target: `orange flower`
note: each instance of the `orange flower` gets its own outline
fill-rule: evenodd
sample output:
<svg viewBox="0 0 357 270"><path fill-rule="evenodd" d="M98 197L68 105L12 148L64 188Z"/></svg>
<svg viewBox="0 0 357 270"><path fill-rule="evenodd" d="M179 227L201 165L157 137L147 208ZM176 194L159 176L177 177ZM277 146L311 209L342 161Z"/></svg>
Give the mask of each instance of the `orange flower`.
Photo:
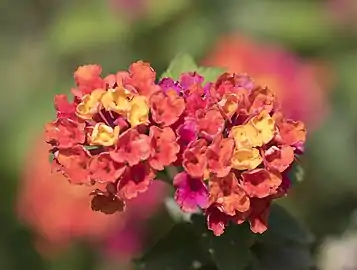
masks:
<svg viewBox="0 0 357 270"><path fill-rule="evenodd" d="M261 112L263 110L269 113L271 112L276 104L274 93L269 89L266 87L264 88L256 88L249 97L251 105L249 109L249 113L252 114L257 114Z"/></svg>
<svg viewBox="0 0 357 270"><path fill-rule="evenodd" d="M223 212L228 215L232 216L236 215L236 212L244 212L248 211L250 207L250 203L249 198L243 189L238 183L238 181L233 173L229 173L225 178L213 177L209 179L210 204L216 203L220 205Z"/></svg>
<svg viewBox="0 0 357 270"><path fill-rule="evenodd" d="M228 118L231 118L237 111L239 107L239 103L240 99L239 98L236 94L231 93L229 94L224 94L223 97L218 103L220 107L224 113Z"/></svg>
<svg viewBox="0 0 357 270"><path fill-rule="evenodd" d="M54 165L57 170L62 172L64 176L66 176L71 183L76 184L91 184L89 168L90 153L86 149L78 145L68 149L59 150L59 151L55 153Z"/></svg>
<svg viewBox="0 0 357 270"><path fill-rule="evenodd" d="M149 136L144 134L140 134L136 129L129 129L129 130L120 135L116 147L116 149L110 152L110 155L113 160L119 163L128 163L130 167L137 164L141 161L148 159L151 153L150 140Z"/></svg>
<svg viewBox="0 0 357 270"><path fill-rule="evenodd" d="M176 142L176 138L175 134L172 129L168 127L160 128L155 126L150 126L150 130L151 150L152 148L151 156L149 160L149 163L152 168L156 170L163 170L165 166L168 166L177 160L177 153L179 152L180 148Z"/></svg>
<svg viewBox="0 0 357 270"><path fill-rule="evenodd" d="M58 119L50 123L45 126L45 131L46 141L55 147L62 149L70 148L78 144L84 143L85 139L85 135L83 131L83 125L79 124L78 123L66 118L58 118Z"/></svg>
<svg viewBox="0 0 357 270"><path fill-rule="evenodd" d="M125 199L132 199L138 196L139 192L140 193L146 192L155 177L155 173L154 172L147 163L141 163L127 168L119 182L118 188L118 192L119 196Z"/></svg>
<svg viewBox="0 0 357 270"><path fill-rule="evenodd" d="M223 138L223 136L219 135L214 140L211 145L207 149L207 154L206 152L208 163L208 167L210 171L218 177L225 177L231 170L231 159L233 152L234 144L234 140L230 138Z"/></svg>
<svg viewBox="0 0 357 270"><path fill-rule="evenodd" d="M132 64L129 68L129 76L124 79L124 85L129 85L133 87L139 94L144 96L148 98L154 93L161 89L155 83L156 73L150 65L151 64L141 61Z"/></svg>
<svg viewBox="0 0 357 270"><path fill-rule="evenodd" d="M207 167L207 159L206 155L207 145L207 141L203 139L199 139L199 140L193 142L189 144L187 148L183 153L183 160L182 164L187 173L191 176L195 178L197 178L204 177L206 173Z"/></svg>
<svg viewBox="0 0 357 270"><path fill-rule="evenodd" d="M210 140L211 140L215 137L223 132L225 121L221 113L218 109L212 108L212 109L205 111L207 112L202 112L202 111L198 113L198 117L197 124L199 129L199 133L204 137Z"/></svg>
<svg viewBox="0 0 357 270"><path fill-rule="evenodd" d="M102 68L98 65L83 65L85 66L80 66L74 74L74 78L78 87L77 89L72 89L72 92L76 97L81 98L85 95L90 94L93 90L98 89L103 89L105 88L105 84L104 80L100 77L102 70Z"/></svg>
<svg viewBox="0 0 357 270"><path fill-rule="evenodd" d="M163 126L169 126L175 123L183 113L185 109L185 102L183 98L179 96L175 90L169 90L165 92L158 92L152 95L150 100L150 104L152 116L154 121L159 124Z"/></svg>
<svg viewBox="0 0 357 270"><path fill-rule="evenodd" d="M282 176L277 173L270 172L265 169L255 169L255 170L244 172L242 174L242 186L250 198L251 197L263 198L276 193L277 189L282 182Z"/></svg>
<svg viewBox="0 0 357 270"><path fill-rule="evenodd" d="M278 142L284 144L293 146L297 146L305 143L306 139L306 130L305 126L302 122L298 121L288 120L283 120L282 122L278 123L278 135L276 139Z"/></svg>
<svg viewBox="0 0 357 270"><path fill-rule="evenodd" d="M110 154L105 152L104 152L96 156L91 158L89 165L90 177L97 182L101 183L114 182L124 173L126 166L126 165L122 163L118 163L111 159Z"/></svg>
<svg viewBox="0 0 357 270"><path fill-rule="evenodd" d="M294 159L294 150L291 146L285 145L284 145L280 148L276 146L273 146L266 150L264 154L264 158L268 166L272 169L276 170L280 172L283 172L293 163Z"/></svg>
<svg viewBox="0 0 357 270"><path fill-rule="evenodd" d="M37 246L42 254L49 255L67 247L74 238L81 238L85 241L94 242L96 243L112 235L114 231L119 230L123 225L124 220L122 216L115 215L108 217L99 214L92 211L89 206L88 195L95 187L91 186L80 186L72 185L61 175L57 173L51 173L51 166L48 160L48 153L49 147L44 143L35 143L29 153L29 157L25 163L23 179L19 188L17 212L22 221L31 227L35 233ZM32 158L33 152L36 152L36 159Z"/></svg>

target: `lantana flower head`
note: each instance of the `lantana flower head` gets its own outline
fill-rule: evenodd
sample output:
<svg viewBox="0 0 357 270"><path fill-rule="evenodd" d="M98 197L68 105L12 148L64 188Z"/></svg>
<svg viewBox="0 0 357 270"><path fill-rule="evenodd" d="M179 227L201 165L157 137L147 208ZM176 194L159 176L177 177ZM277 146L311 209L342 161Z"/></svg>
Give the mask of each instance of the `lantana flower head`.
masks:
<svg viewBox="0 0 357 270"><path fill-rule="evenodd" d="M207 218L208 227L216 235L222 234L229 223L239 224L249 221L252 232L261 233L266 230L270 206L273 200L286 195L290 186L288 174L298 155L303 153L306 134L305 123L286 118L281 110L273 89L259 85L246 74L222 73L216 80L205 83L205 78L196 72L181 73L178 80L168 77L157 82L155 72L148 63L138 61L130 66L129 71L123 71L101 78L101 68L95 65L82 66L75 73L76 88L71 92L75 95L71 103L63 95L55 98L57 118L46 126L46 139L52 148L54 168L62 173L72 184L93 185L106 185L105 189L93 189L92 208L107 214L125 210L126 203L148 190L161 171L174 165L179 171L171 182L176 190L174 198L183 211L191 213L200 209Z"/></svg>

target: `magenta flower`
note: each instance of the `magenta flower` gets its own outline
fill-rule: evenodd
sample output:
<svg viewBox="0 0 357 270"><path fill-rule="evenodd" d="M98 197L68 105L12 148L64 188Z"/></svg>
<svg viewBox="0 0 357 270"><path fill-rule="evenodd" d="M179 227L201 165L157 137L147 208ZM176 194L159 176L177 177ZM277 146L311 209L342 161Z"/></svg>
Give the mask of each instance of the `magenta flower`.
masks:
<svg viewBox="0 0 357 270"><path fill-rule="evenodd" d="M208 192L207 188L201 179L191 177L185 172L181 172L175 176L174 181L174 185L176 189L175 198L176 201L180 207L184 212L194 212L199 208L197 207L203 208L207 208L209 203L208 196Z"/></svg>

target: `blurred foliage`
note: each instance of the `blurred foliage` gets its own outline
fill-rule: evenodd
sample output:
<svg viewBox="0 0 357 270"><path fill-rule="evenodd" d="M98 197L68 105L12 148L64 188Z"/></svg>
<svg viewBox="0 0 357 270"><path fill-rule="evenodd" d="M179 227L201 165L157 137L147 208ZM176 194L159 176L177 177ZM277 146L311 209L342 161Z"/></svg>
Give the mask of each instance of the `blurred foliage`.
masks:
<svg viewBox="0 0 357 270"><path fill-rule="evenodd" d="M340 234L347 228L351 213L357 208L357 108L357 91L355 81L355 73L357 69L357 30L333 18L331 13L344 11L329 8L329 2L336 2L338 7L349 1L333 0L258 0L227 1L211 0L143 0L146 8L136 16L128 16L138 8L118 9L112 2L123 0L66 0L62 1L46 0L26 0L20 1L0 0L0 11L2 20L0 37L2 89L4 95L0 102L0 116L3 157L0 163L2 183L1 195L2 201L0 208L2 220L0 235L0 264L3 269L85 269L113 269L117 262L96 254L95 248L74 245L72 249L54 258L45 258L39 254L34 245L34 232L18 221L15 209L17 190L21 189L21 181L28 151L37 137L41 134L44 123L53 117L53 94L61 92L68 93L73 84L71 75L78 65L89 63L100 63L106 73L126 68L130 62L140 59L150 61L160 75L166 69L172 57L178 53L190 53L198 63L210 52L218 38L229 32L253 36L257 41L280 44L288 50L305 59L322 59L332 76L322 78L333 82L330 89L325 89L331 109L323 124L310 134L306 155L301 162L305 170L304 182L298 185L290 197L282 200L283 204L309 227L316 236L316 247L331 234ZM159 227L172 222L164 213L162 218L153 219L150 243L161 237ZM357 16L352 4L349 12L338 17L345 19L352 14L351 23ZM293 259L303 258L306 254L296 249Z"/></svg>
<svg viewBox="0 0 357 270"><path fill-rule="evenodd" d="M239 226L229 226L223 235L219 237L214 236L212 232L206 229L205 219L202 215L194 214L189 222L180 222L174 225L172 229L153 246L149 248L147 253L138 260L136 260L136 269L149 270L155 270L168 269L176 270L187 269L238 270L243 269L264 270L276 270L285 269L288 264L290 270L300 269L310 269L314 264L312 258L310 249L313 239L309 231L297 220L292 216L282 207L275 203L272 207L269 223L270 228L267 233L260 235L255 235L251 233L249 227L246 223Z"/></svg>

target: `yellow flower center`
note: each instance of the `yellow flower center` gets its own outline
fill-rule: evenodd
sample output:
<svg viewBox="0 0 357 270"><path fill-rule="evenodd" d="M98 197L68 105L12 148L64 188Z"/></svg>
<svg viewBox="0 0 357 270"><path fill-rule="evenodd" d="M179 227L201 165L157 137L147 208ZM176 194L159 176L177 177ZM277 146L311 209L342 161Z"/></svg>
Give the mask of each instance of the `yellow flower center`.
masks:
<svg viewBox="0 0 357 270"><path fill-rule="evenodd" d="M120 131L120 130L119 126L115 126L114 130L113 128L102 123L97 123L94 127L92 133L90 137L90 144L93 145L110 146L114 145L117 141Z"/></svg>
<svg viewBox="0 0 357 270"><path fill-rule="evenodd" d="M263 143L264 144L269 143L267 142L271 141L274 136L275 132L275 120L271 117L267 111L263 110L260 114L254 117L250 120L250 122L258 132L259 136Z"/></svg>
<svg viewBox="0 0 357 270"><path fill-rule="evenodd" d="M250 124L245 124L247 125L242 125L233 127L230 133L230 136L234 138L236 149L242 148L249 148L253 147L260 146L263 144L258 132L258 130L254 128L255 127Z"/></svg>
<svg viewBox="0 0 357 270"><path fill-rule="evenodd" d="M86 120L90 119L99 111L100 107L100 100L103 95L103 94L107 92L103 89L98 89L93 91L93 92L89 94L84 96L81 103L77 105L76 110L77 115L81 118Z"/></svg>
<svg viewBox="0 0 357 270"><path fill-rule="evenodd" d="M129 112L128 115L128 120L132 127L134 127L138 125L143 124L148 122L149 108L149 106L146 97L142 96L134 96L130 103L131 107Z"/></svg>
<svg viewBox="0 0 357 270"><path fill-rule="evenodd" d="M235 151L231 160L232 166L234 168L238 170L250 170L254 169L261 164L262 160L263 160L261 156L260 155L259 150L255 148L241 148L243 149L235 150Z"/></svg>
<svg viewBox="0 0 357 270"><path fill-rule="evenodd" d="M119 114L123 114L127 113L130 109L130 102L133 96L133 94L127 90L123 88L117 88L115 89L111 89L109 90L102 96L101 101L104 108L108 111L113 111Z"/></svg>
<svg viewBox="0 0 357 270"><path fill-rule="evenodd" d="M236 112L238 109L238 97L234 94L226 94L219 103L219 105L223 111L228 117L232 117Z"/></svg>

